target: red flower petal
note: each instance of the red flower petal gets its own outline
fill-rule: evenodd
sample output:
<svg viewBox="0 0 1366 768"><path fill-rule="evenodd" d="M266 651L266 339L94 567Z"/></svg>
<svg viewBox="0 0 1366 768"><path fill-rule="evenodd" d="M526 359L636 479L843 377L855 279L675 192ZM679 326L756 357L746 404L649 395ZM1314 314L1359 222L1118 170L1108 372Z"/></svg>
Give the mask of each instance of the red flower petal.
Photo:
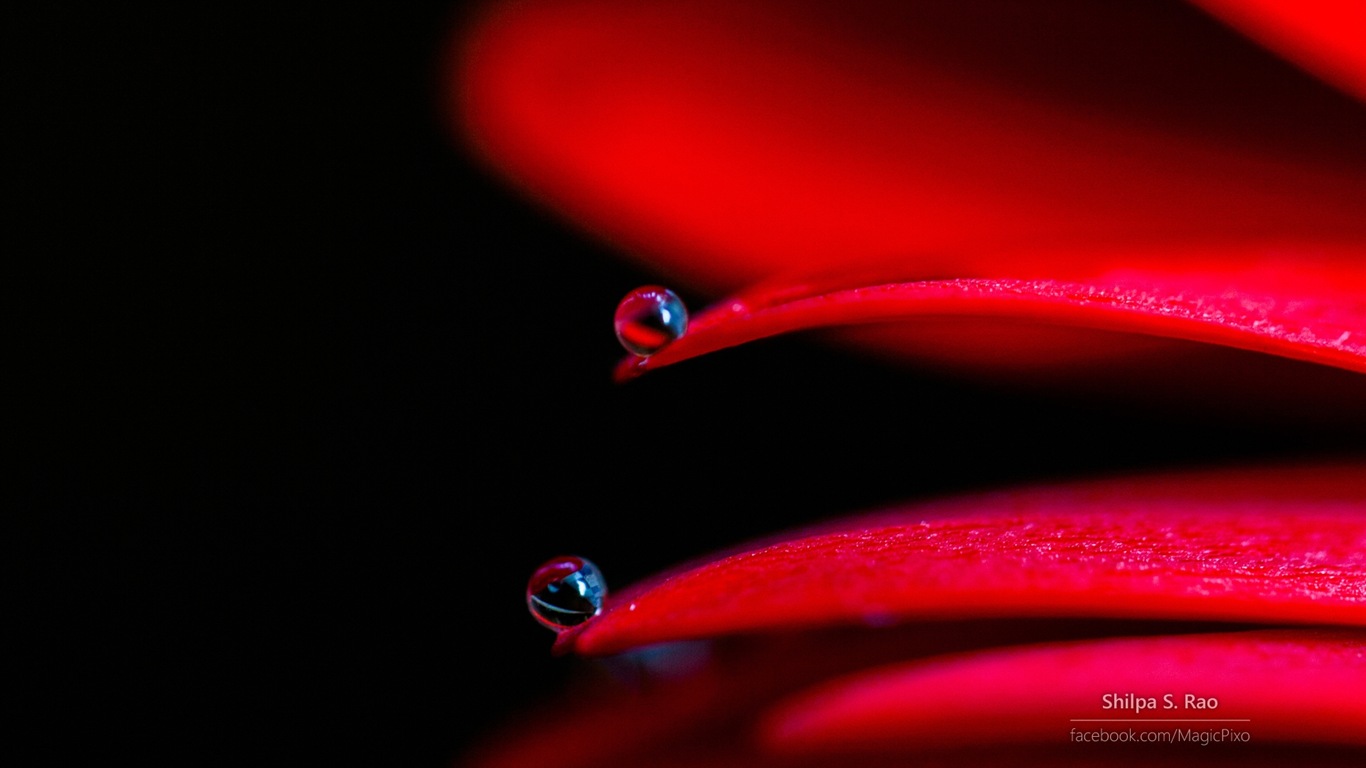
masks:
<svg viewBox="0 0 1366 768"><path fill-rule="evenodd" d="M919 765L1091 765L1103 754L1103 764L1125 764L1134 754L1116 746L1068 743L1069 719L1105 716L1100 697L1112 686L1132 685L1135 692L1168 685L1184 694L1187 688L1221 700L1213 716L1254 717L1253 755L1235 750L1240 765L1278 764L1287 754L1275 750L1274 739L1354 743L1353 734L1335 726L1363 706L1358 702L1343 707L1343 716L1312 717L1354 691L1349 686L1362 675L1361 631L1292 630L1196 635L1211 625L1176 625L1160 622L1007 621L917 624L879 630L851 629L741 637L681 649L665 646L610 660L588 679L581 677L567 694L513 720L467 760L480 768L666 765L888 765L866 751L914 752ZM999 745L988 744L1002 710L1013 706L1011 718L1048 718L1052 731L1004 730ZM1259 686L1281 685L1288 706L1322 683L1323 699L1296 712L1269 702ZM876 729L914 711L938 726L933 734L912 725L905 740ZM977 690L949 690L941 699L899 700L900 694L919 695L976 683L991 675L997 701ZM1317 765L1326 754L1300 746L1294 756ZM969 748L948 746L971 730L977 737ZM1141 660L1143 667L1106 665L1100 654L1110 652L1116 664ZM1177 764L1192 753L1166 747ZM863 728L870 741L859 746L849 742ZM1067 659L1081 659L1071 671L1055 669ZM1055 671L1057 684L1030 684ZM1078 691L1095 695L1069 707Z"/></svg>
<svg viewBox="0 0 1366 768"><path fill-rule="evenodd" d="M985 730L996 743L1066 742L1071 728L1152 731L1229 729L1250 734L1249 742L1288 741L1366 745L1366 631L1276 630L1250 632L1102 640L987 651L870 670L825 684L780 706L768 722L767 741L776 750L806 754L970 746L980 742ZM1117 706L1105 707L1106 694L1117 696Z"/></svg>
<svg viewBox="0 0 1366 768"><path fill-rule="evenodd" d="M632 251L672 278L712 291L771 281L695 319L690 334L643 365L653 367L784 330L858 324L857 338L919 357L1030 367L1127 353L1151 337L1224 346L1366 372L1366 215L1366 112L1186 8L1064 2L1042 6L782 2L566 0L505 5L491 13L463 51L458 102L464 129L490 163L539 198ZM1359 466L1145 478L1033 489L920 504L682 568L612 597L603 615L561 636L556 648L595 656L660 641L736 634L795 628L1002 617L1201 619L1366 626L1366 488ZM1332 705L1363 675L1357 632L1326 636L1296 633L1114 641L924 661L914 669L887 668L794 701L776 716L769 745L804 752L816 744L842 749L860 734L879 740L906 717L930 717L927 743L961 744L969 726L899 696L941 692L960 715L974 699L963 683L1001 675L1018 700L1059 680L1061 697L1038 711L1055 715L1082 696L1143 664L1209 658L1182 680L1228 683L1258 717L1282 722L1271 738L1340 740L1360 704L1345 705L1318 723L1273 701L1265 691L1293 680L1257 655L1279 642L1282 659L1325 681ZM556 751L605 732L622 764L773 764L746 736L745 714L784 685L770 666L747 675L691 676L688 687L610 703L520 751L499 752L509 765L552 761ZM861 657L842 642L806 648L810 680ZM1004 753L988 745L989 759L1048 764L1076 753ZM1310 683L1300 680L1287 700L1306 704ZM1039 721L1026 719L1023 737L1036 737ZM1265 677L1239 683L1235 673L1250 670Z"/></svg>
<svg viewBox="0 0 1366 768"><path fill-rule="evenodd" d="M880 349L960 367L1045 369L1077 362L1171 355L1151 348L1150 335L1217 344L1362 370L1366 323L1366 146L1366 111L1290 71L1195 12L1089 4L939 11L884 1L847 4L686 2L644 4L583 1L509 5L491 14L464 50L459 106L469 135L490 161L533 193L694 286L733 287L778 274L786 287L816 271L863 275L863 286L920 280L865 307L868 291L758 314L723 313L730 327L657 355L651 366L763 334L817 325L917 319L913 325L861 329L853 337Z"/></svg>
<svg viewBox="0 0 1366 768"><path fill-rule="evenodd" d="M1361 44L1366 38L1366 6L1355 0L1301 0L1291 3L1280 0L1194 0L1199 4L1249 35L1327 80L1366 101L1366 48Z"/></svg>
<svg viewBox="0 0 1366 768"><path fill-rule="evenodd" d="M1014 250L1067 252L1082 268L1140 244L1156 254L1177 244L1365 242L1366 109L1310 80L1191 8L1103 3L945 5L859 0L841 3L699 0L651 3L570 0L551 3L510 3L494 10L463 48L458 94L462 126L490 163L538 197L647 260L666 277L710 289L732 289L775 274L902 260L900 279L1066 277L1072 274L1019 274ZM1169 271L1181 271L1184 253L1162 258Z"/></svg>
<svg viewBox="0 0 1366 768"><path fill-rule="evenodd" d="M605 654L644 644L746 631L856 623L879 625L915 618L1070 616L1190 619L1366 625L1366 470L1357 466L1148 477L1013 491L921 504L894 513L847 522L824 532L793 537L672 573L618 594L598 618L560 636L558 646L587 654Z"/></svg>
<svg viewBox="0 0 1366 768"><path fill-rule="evenodd" d="M1022 644L1208 630L1210 625L1178 625L1160 622L1081 622L1051 619L928 623L878 630L850 629L740 637L678 649L665 646L605 661L593 677L579 679L565 696L521 715L488 740L485 748L472 755L470 763L486 768L545 765L569 768L577 766L650 765L707 765L709 760L746 765L790 764L791 746L763 747L762 715L773 707L825 680L915 659L925 668L957 662L960 653ZM1066 763L1061 754L1026 755L1023 765ZM860 765L859 754L841 754L834 765ZM945 764L973 764L968 756ZM992 755L989 764L1000 764L1002 755ZM918 757L933 760L921 747Z"/></svg>
<svg viewBox="0 0 1366 768"><path fill-rule="evenodd" d="M1302 251L1292 268L1273 261L1243 267L1233 266L1234 254L1207 251L1163 254L1191 266L1176 274L1139 266L1060 279L1057 272L1080 272L1056 263L1046 266L1019 259L1016 273L1053 272L1053 278L940 280L878 284L830 290L850 282L850 277L768 285L723 301L694 318L688 335L652 357L625 359L616 374L622 379L718 349L777 334L826 326L875 325L855 338L923 358L985 364L1000 368L1084 362L1089 365L1133 352L1134 344L1113 336L1079 337L1077 329L1126 333L1223 345L1366 372L1366 248ZM1131 256L1124 263L1142 265L1155 259Z"/></svg>

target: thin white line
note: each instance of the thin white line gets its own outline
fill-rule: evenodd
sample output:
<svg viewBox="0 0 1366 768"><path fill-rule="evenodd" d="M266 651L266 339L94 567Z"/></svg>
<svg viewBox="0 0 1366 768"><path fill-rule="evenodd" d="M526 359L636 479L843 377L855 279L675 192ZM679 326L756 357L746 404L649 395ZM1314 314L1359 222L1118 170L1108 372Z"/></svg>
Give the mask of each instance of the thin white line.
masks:
<svg viewBox="0 0 1366 768"><path fill-rule="evenodd" d="M1070 719L1069 722L1250 722L1250 719L1218 719L1214 718L1192 719L1162 719L1146 718L1134 719L1112 718L1101 718L1097 719Z"/></svg>

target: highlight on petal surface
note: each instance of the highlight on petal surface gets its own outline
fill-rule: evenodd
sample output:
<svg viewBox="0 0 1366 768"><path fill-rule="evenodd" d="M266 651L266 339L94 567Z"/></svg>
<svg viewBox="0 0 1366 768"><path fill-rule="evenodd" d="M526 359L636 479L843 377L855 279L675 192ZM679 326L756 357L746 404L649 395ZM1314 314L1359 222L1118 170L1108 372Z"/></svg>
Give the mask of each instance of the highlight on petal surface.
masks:
<svg viewBox="0 0 1366 768"><path fill-rule="evenodd" d="M556 647L596 656L646 644L735 633L848 624L879 626L911 620L1049 616L1208 620L1366 626L1366 471L1360 466L1342 466L1181 474L1040 487L922 503L884 514L837 523L822 531L792 536L662 575L617 595L594 621L559 636Z"/></svg>

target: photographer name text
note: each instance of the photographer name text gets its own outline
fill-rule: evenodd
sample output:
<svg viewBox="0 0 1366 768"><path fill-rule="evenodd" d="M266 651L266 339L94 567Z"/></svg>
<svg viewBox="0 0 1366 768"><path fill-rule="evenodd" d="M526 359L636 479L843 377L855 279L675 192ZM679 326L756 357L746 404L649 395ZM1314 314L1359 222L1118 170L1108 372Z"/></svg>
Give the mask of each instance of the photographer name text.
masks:
<svg viewBox="0 0 1366 768"><path fill-rule="evenodd" d="M1217 709L1219 705L1217 698L1210 696L1202 696L1190 693L1179 694L1165 693L1158 696L1140 696L1133 693L1106 693L1101 698L1101 709L1109 711L1120 711L1138 713L1150 710L1185 710L1208 711Z"/></svg>

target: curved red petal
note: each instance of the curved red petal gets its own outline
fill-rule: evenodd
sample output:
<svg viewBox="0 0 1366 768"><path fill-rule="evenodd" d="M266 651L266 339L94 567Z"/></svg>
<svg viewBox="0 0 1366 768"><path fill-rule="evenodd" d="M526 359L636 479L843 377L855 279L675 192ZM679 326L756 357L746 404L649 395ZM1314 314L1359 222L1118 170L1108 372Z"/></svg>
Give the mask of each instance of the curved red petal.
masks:
<svg viewBox="0 0 1366 768"><path fill-rule="evenodd" d="M1366 100L1366 48L1361 44L1366 38L1366 5L1354 0L1300 0L1290 3L1279 0L1194 0L1200 5L1250 36L1362 100Z"/></svg>
<svg viewBox="0 0 1366 768"><path fill-rule="evenodd" d="M1325 239L1365 244L1366 110L1289 67L1197 11L1180 5L1059 2L1044 4L926 4L863 0L842 3L570 0L501 4L464 42L456 93L462 129L488 162L534 195L657 267L664 277L711 290L730 289L797 268L851 268L896 257L906 266L904 278L1018 278L1012 248L1065 249L1084 265L1119 245L1145 244L1158 253L1175 243L1317 242Z"/></svg>
<svg viewBox="0 0 1366 768"><path fill-rule="evenodd" d="M819 533L802 534L672 572L618 594L599 617L560 636L557 646L587 654L605 654L648 643L750 631L856 623L879 625L915 618L1026 617L1051 616L1190 619L1366 625L1366 466L1337 466L1158 476L1016 490L913 505L893 513L839 523Z"/></svg>
<svg viewBox="0 0 1366 768"><path fill-rule="evenodd" d="M1035 648L1079 647L1083 654L1114 647L1116 661L1135 657L1127 648L1142 637L1151 637L1146 669L1155 669L1136 690L1165 681L1161 669L1178 670L1191 655L1184 644L1169 642L1172 635L1216 631L1212 624L1074 621L1047 619L923 623L875 631L853 628L732 638L716 642L657 647L596 662L594 674L536 710L524 711L486 739L462 764L487 768L551 765L561 768L651 765L794 765L887 765L875 756L841 746L836 732L820 733L852 708L832 705L884 680L881 690L905 688L935 677L933 669L967 683L971 673L987 674L1000 659L1015 659L1040 674L1048 665L1031 661ZM995 740L995 720L983 727L993 705L946 728L960 734L976 724L979 736L971 746L946 748L949 738L886 746L914 748L918 765L1091 765L1102 755L1106 764L1125 764L1134 754L1113 745L1072 744L1064 727L1034 745L1011 740L1008 728ZM1229 698L1242 689L1196 671L1181 680L1211 685L1224 710L1259 699ZM1328 669L1344 660L1290 642L1280 666L1311 657ZM1040 686L1028 708L1055 711L1068 689ZM1262 762L1240 760L1238 764L1277 764L1271 731L1258 731L1253 746ZM1014 663L998 662L1011 669L1002 681L1002 705L1031 678L1028 670L1015 679ZM1132 673L1110 676L1107 669L1091 682L1124 684ZM944 717L969 698L965 690L948 699ZM1076 712L1059 719L1087 716L1100 702L1098 697ZM887 698L887 717L899 717L895 699ZM855 695L855 707L871 707L872 701ZM1309 685L1323 671L1311 671L1302 683ZM1291 637L1286 633L1255 633L1273 639ZM1295 755L1305 761L1306 746L1301 743ZM1179 764L1184 754L1178 749L1169 756ZM1317 748L1314 759L1335 756ZM1162 648L1172 652L1171 659L1159 659ZM881 747L874 738L865 747ZM1281 731L1291 721L1281 717Z"/></svg>
<svg viewBox="0 0 1366 768"><path fill-rule="evenodd" d="M1211 624L1073 621L1051 619L927 623L873 631L856 628L732 638L717 642L662 646L597 662L596 676L578 680L571 690L538 709L521 713L468 757L468 764L485 768L555 765L559 768L621 765L702 764L733 761L749 765L792 764L780 758L794 750L765 750L759 740L761 717L775 705L829 680L916 659L929 666L953 662L954 654L1004 647L1116 637L1154 636L1211 631ZM1064 754L1053 753L1021 759L1019 765L1067 764ZM945 764L973 764L972 758L988 757L988 764L1001 764L1001 756L969 753L946 759ZM837 765L860 765L859 755L841 754ZM1087 755L1070 748L1072 758Z"/></svg>
<svg viewBox="0 0 1366 768"><path fill-rule="evenodd" d="M1021 364L1092 363L1132 352L1133 344L1122 339L1124 334L1216 344L1366 372L1366 246L1294 250L1182 251L1165 255L1187 267L1179 272L1144 266L1157 260L1150 254L1104 255L1103 261L1132 266L1100 272L1021 258L1016 273L1064 272L1047 278L967 279L876 283L850 288L848 276L770 284L722 301L694 318L687 335L650 358L628 357L617 370L619 380L719 349L778 334L827 327L869 325L857 339L921 358L976 361L1002 369ZM1076 343L1077 330L1119 332L1084 344ZM978 325L945 325L945 319L977 321ZM862 272L859 279L876 281L884 276ZM1249 265L1230 266L1239 254Z"/></svg>
<svg viewBox="0 0 1366 768"><path fill-rule="evenodd" d="M1345 630L1268 630L1247 632L1101 640L986 651L869 670L822 685L776 707L766 727L766 742L776 751L792 753L870 752L967 746L980 743L988 732L993 743L1068 742L1072 731L1170 732L1177 729L1247 733L1249 744L1280 741L1366 745L1366 632Z"/></svg>

